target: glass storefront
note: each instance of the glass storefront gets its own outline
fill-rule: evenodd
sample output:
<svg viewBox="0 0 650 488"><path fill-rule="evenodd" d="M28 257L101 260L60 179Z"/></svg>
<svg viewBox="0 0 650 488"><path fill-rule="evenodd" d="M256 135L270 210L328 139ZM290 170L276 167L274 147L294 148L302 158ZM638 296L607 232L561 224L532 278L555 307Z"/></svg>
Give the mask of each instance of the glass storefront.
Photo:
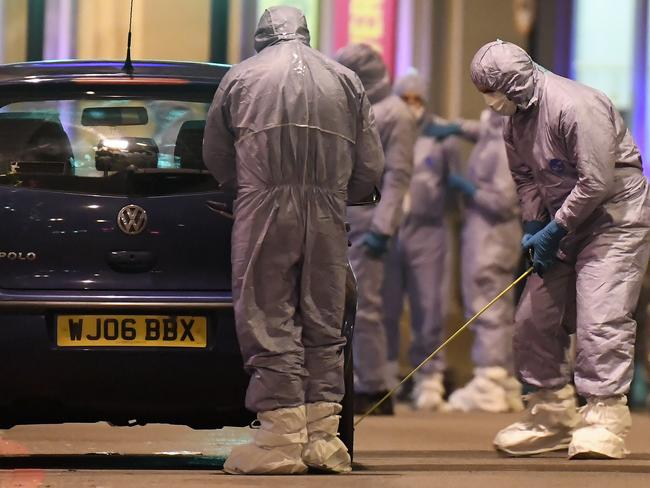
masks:
<svg viewBox="0 0 650 488"><path fill-rule="evenodd" d="M618 0L615 4L608 0L574 0L573 47L572 78L602 91L610 97L625 119L632 131L646 161L650 159L648 152L650 141L650 56L648 29L650 24L649 15L648 0ZM646 172L650 175L650 169L646 163Z"/></svg>
<svg viewBox="0 0 650 488"><path fill-rule="evenodd" d="M605 92L609 96L628 122L633 101L632 91L633 78L635 10L636 0L618 0L614 9L610 0L575 0L574 45L573 75L576 80Z"/></svg>

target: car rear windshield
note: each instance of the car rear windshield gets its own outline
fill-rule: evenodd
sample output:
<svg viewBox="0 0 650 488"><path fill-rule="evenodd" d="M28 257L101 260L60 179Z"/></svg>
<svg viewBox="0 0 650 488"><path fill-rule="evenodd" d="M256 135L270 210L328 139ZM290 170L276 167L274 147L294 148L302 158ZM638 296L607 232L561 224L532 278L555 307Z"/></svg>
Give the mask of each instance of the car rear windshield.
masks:
<svg viewBox="0 0 650 488"><path fill-rule="evenodd" d="M205 102L161 99L145 99L141 97L114 96L107 98L15 101L0 107L0 186L6 186L100 194L161 194L209 191L216 189L218 185L205 168L202 158L203 131L209 103Z"/></svg>

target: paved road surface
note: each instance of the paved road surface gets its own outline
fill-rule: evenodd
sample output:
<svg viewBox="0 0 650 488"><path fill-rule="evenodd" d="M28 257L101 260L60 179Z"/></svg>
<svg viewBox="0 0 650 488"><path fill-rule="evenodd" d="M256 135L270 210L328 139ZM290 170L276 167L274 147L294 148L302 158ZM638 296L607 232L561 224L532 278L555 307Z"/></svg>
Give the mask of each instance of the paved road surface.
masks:
<svg viewBox="0 0 650 488"><path fill-rule="evenodd" d="M206 486L251 487L271 486L286 487L408 487L553 488L557 487L586 488L650 487L650 415L634 415L634 429L627 443L634 453L624 461L567 461L562 453L523 459L501 458L491 449L491 440L497 429L517 418L512 415L462 414L420 414L401 408L395 418L369 418L360 425L357 434L357 453L354 473L343 476L258 477L236 477L225 475L215 467L228 452L229 446L246 440L250 432L244 429L227 429L223 431L195 431L185 428L159 425L133 428L115 428L104 424L20 427L0 432L0 463L4 468L29 465L34 469L0 469L0 488L100 488L130 488L159 487L190 488ZM79 456L96 452L93 456Z"/></svg>

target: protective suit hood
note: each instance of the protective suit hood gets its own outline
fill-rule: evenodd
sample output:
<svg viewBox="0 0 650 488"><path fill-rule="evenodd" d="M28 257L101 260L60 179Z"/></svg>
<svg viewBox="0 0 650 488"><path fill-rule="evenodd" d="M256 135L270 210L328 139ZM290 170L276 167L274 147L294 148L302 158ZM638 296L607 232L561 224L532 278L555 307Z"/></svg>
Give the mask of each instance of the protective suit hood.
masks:
<svg viewBox="0 0 650 488"><path fill-rule="evenodd" d="M371 104L374 104L382 100L391 94L391 85L386 66L380 54L370 46L366 44L351 44L338 51L336 55L336 60L357 74L363 84Z"/></svg>
<svg viewBox="0 0 650 488"><path fill-rule="evenodd" d="M395 84L393 90L396 95L401 97L407 93L413 94L419 96L423 101L428 102L427 83L425 79L421 76L417 70L412 68L406 75L398 79Z"/></svg>
<svg viewBox="0 0 650 488"><path fill-rule="evenodd" d="M296 8L287 6L279 6L266 9L260 19L254 38L255 40L254 45L255 49L258 53L267 47L284 41L293 40L298 40L310 46L310 35L305 17L302 11Z"/></svg>
<svg viewBox="0 0 650 488"><path fill-rule="evenodd" d="M517 104L521 110L525 110L535 105L539 99L539 86L543 73L541 67L532 61L529 55L521 48L511 43L498 40L485 45L478 50L471 63L471 78L476 87L481 91L497 91L506 95L508 99Z"/></svg>

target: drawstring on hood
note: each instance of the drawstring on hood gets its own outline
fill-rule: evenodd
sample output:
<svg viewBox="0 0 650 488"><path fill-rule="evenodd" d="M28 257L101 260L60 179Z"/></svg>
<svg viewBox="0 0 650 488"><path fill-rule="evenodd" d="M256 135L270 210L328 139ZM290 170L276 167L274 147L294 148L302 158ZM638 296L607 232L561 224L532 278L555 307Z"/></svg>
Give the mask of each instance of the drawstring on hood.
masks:
<svg viewBox="0 0 650 488"><path fill-rule="evenodd" d="M280 42L292 40L298 40L309 46L310 44L310 35L305 17L302 11L293 7L283 6L267 8L260 19L254 38L255 39L254 46L257 53L268 47Z"/></svg>
<svg viewBox="0 0 650 488"><path fill-rule="evenodd" d="M386 66L382 58L380 53L367 44L351 44L338 51L335 60L355 72L358 76L363 84L370 102L374 104L382 100L391 94L391 85Z"/></svg>
<svg viewBox="0 0 650 488"><path fill-rule="evenodd" d="M526 110L536 104L539 98L539 85L543 76L543 68L536 64L524 50L514 44L498 40L487 44L480 48L471 62L471 78L476 87L481 91L496 91L504 94L522 110Z"/></svg>

